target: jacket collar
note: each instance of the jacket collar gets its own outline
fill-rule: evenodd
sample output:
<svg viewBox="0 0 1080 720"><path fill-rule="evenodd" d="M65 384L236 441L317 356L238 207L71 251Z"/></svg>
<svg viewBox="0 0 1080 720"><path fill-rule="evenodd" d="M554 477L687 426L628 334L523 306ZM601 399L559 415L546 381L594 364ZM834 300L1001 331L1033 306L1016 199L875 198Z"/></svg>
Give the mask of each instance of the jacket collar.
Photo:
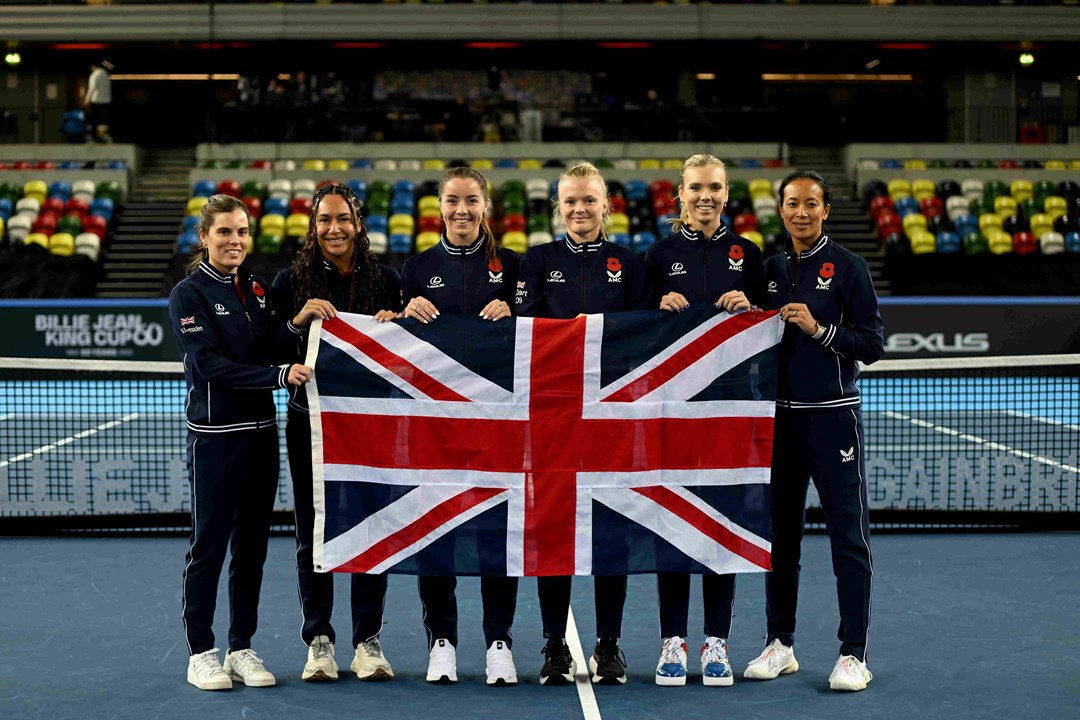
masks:
<svg viewBox="0 0 1080 720"><path fill-rule="evenodd" d="M706 238L701 230L694 230L684 225L680 228L681 234L687 239L693 241L702 241L715 242L721 240L727 235L728 231L725 225L721 223L718 229L710 238Z"/></svg>
<svg viewBox="0 0 1080 720"><path fill-rule="evenodd" d="M230 274L223 274L216 270L206 259L202 259L199 264L198 269L215 281L224 284L232 284L237 276L243 277L240 273L239 267L236 275Z"/></svg>
<svg viewBox="0 0 1080 720"><path fill-rule="evenodd" d="M440 244L445 252L453 256L464 256L473 254L483 247L486 237L482 231L475 242L467 247L456 246L450 243L445 233L441 237Z"/></svg>
<svg viewBox="0 0 1080 720"><path fill-rule="evenodd" d="M820 252L831 242L827 234L823 232L816 241L812 244L810 248L797 254L800 259L811 257ZM789 248L787 252L789 258L794 259L796 255L792 241L789 238L788 242Z"/></svg>
<svg viewBox="0 0 1080 720"><path fill-rule="evenodd" d="M564 239L565 244L571 253L594 253L600 251L606 242L601 235L596 241L587 243L580 244L576 243L567 235Z"/></svg>

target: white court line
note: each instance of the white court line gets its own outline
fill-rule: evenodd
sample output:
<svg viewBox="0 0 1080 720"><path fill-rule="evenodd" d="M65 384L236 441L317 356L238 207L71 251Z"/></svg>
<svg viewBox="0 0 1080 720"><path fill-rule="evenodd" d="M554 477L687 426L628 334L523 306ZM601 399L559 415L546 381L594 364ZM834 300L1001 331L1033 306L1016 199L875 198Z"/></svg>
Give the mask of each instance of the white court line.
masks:
<svg viewBox="0 0 1080 720"><path fill-rule="evenodd" d="M107 430L140 417L138 413L132 413L80 432L52 443L40 447L28 452L0 461L0 468L28 459L36 455L51 451L57 448L101 431Z"/></svg>
<svg viewBox="0 0 1080 720"><path fill-rule="evenodd" d="M566 641L577 667L577 672L575 676L577 691L585 720L601 720L601 717L592 685L590 672L584 655L572 609L568 609Z"/></svg>
<svg viewBox="0 0 1080 720"><path fill-rule="evenodd" d="M1080 474L1080 467L1062 464L1052 459L1037 455L980 437L960 432L956 430L891 411L886 411L884 414L890 417L908 422L917 426L926 428L992 449L1006 452L1022 458L1029 459L1074 473Z"/></svg>
<svg viewBox="0 0 1080 720"><path fill-rule="evenodd" d="M1065 423L1056 419L1032 415L1009 409L1006 409L1001 411L1007 414L1026 419L1055 425L1073 430L1080 430L1080 425Z"/></svg>

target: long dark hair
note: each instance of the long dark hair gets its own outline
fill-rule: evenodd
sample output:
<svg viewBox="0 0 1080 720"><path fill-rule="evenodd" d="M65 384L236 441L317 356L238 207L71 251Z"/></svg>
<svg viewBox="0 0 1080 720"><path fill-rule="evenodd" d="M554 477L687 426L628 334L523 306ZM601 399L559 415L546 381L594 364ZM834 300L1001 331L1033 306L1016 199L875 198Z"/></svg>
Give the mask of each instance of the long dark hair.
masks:
<svg viewBox="0 0 1080 720"><path fill-rule="evenodd" d="M352 270L347 305L342 311L373 315L381 308L377 306L383 290L383 278L376 258L370 250L366 227L359 212L360 202L350 187L330 182L318 190L313 196L308 230L304 245L297 251L293 264L293 279L295 291L295 307L300 308L311 298L331 299L322 265L322 254L318 244L316 229L316 219L321 201L328 195L340 195L348 204L356 232L350 263Z"/></svg>

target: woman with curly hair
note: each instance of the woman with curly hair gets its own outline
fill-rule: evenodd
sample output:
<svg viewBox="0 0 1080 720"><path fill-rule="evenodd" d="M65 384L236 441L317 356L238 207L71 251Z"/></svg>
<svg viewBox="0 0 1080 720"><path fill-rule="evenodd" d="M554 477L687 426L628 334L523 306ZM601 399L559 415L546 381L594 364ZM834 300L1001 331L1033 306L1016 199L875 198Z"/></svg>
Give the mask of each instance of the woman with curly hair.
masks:
<svg viewBox="0 0 1080 720"><path fill-rule="evenodd" d="M378 263L369 246L365 225L359 213L360 202L346 185L327 184L315 192L305 244L297 253L292 266L279 272L273 283L273 294L280 317L287 319L279 335L296 358L304 358L309 327L313 320L333 318L338 311L371 315L380 323L396 317L401 306L400 277L394 269ZM308 658L301 677L307 681L335 680L339 673L334 657L335 632L331 624L333 593L333 575L314 572L312 556L314 519L311 436L306 391L298 386L289 398L286 437L293 486L296 532L298 585L304 619L301 634L308 647ZM385 575L351 574L351 594L354 656L350 668L360 680L384 680L393 678L393 670L383 654L379 639L387 581Z"/></svg>

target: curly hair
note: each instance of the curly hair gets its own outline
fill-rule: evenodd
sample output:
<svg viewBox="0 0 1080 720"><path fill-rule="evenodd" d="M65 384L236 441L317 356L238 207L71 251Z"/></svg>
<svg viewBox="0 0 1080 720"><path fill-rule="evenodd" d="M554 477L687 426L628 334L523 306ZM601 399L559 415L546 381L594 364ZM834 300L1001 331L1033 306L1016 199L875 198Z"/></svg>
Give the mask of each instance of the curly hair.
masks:
<svg viewBox="0 0 1080 720"><path fill-rule="evenodd" d="M300 308L311 298L330 300L330 293L320 261L322 256L318 243L316 229L316 219L322 200L328 195L338 195L345 199L349 207L356 232L350 263L352 269L347 306L339 309L348 312L372 315L379 311L378 302L383 290L384 280L376 258L370 250L366 227L360 214L360 201L349 186L329 182L317 190L313 197L308 230L304 245L297 251L293 264L295 296L295 307Z"/></svg>

